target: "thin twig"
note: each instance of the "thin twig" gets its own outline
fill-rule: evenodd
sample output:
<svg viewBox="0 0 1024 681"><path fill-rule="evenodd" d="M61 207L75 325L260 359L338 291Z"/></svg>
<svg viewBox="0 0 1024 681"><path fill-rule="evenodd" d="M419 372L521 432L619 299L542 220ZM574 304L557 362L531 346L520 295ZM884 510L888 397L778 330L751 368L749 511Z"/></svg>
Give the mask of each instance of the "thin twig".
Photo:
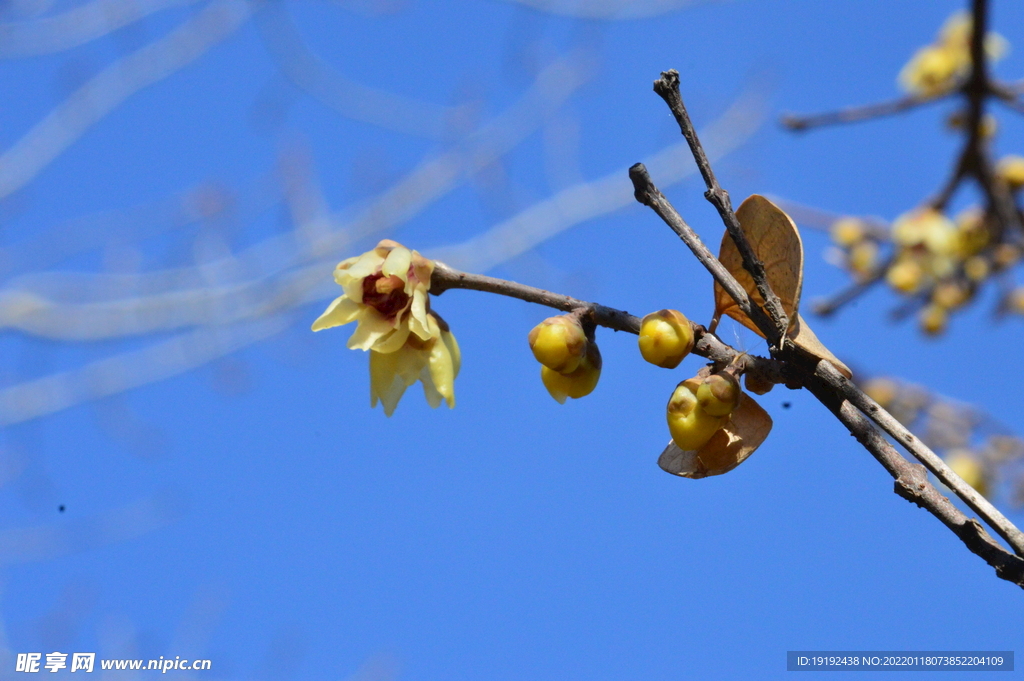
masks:
<svg viewBox="0 0 1024 681"><path fill-rule="evenodd" d="M781 302L769 285L763 264L757 257L745 236L731 205L729 194L719 185L687 112L680 93L678 71L673 69L662 73L660 78L654 82L654 90L668 105L690 147L695 160L707 187L705 198L715 206L736 246L745 268L750 274L764 302L764 308L774 325L763 328L753 316L748 315L758 326L772 345L777 348L782 348L790 322Z"/></svg>
<svg viewBox="0 0 1024 681"><path fill-rule="evenodd" d="M991 92L997 99L1001 103L1008 108L1018 113L1024 114L1024 102L1018 99L1018 93L1012 90L1003 84L999 83L990 83L990 88Z"/></svg>
<svg viewBox="0 0 1024 681"><path fill-rule="evenodd" d="M931 484L923 467L908 462L850 402L836 395L830 381L809 381L807 387L843 424L865 449L871 453L895 480L894 492L931 513L963 541L967 548L995 568L997 576L1024 588L1024 559L1012 554L999 545L986 531L978 521L967 517ZM832 367L828 362L820 362L819 367Z"/></svg>
<svg viewBox="0 0 1024 681"><path fill-rule="evenodd" d="M948 97L950 93L945 93L940 95L925 95L913 94L891 101L880 103L850 107L830 112L804 116L789 114L781 116L780 123L785 127L794 131L803 131L807 129L832 125L865 121L892 115L913 109L922 105L939 101Z"/></svg>
<svg viewBox="0 0 1024 681"><path fill-rule="evenodd" d="M740 310L764 332L774 331L774 326L761 309L754 305L744 289L710 251L653 183L644 165L639 163L629 168L629 174L634 186L634 195L637 201L652 208L684 242L698 259L736 303Z"/></svg>
<svg viewBox="0 0 1024 681"><path fill-rule="evenodd" d="M1024 556L1024 534L987 500L952 471L938 455L858 387L843 376L828 362L820 362L815 370L815 375L820 378L833 390L860 410L903 446L942 482L953 491L992 528L1005 539L1018 555Z"/></svg>
<svg viewBox="0 0 1024 681"><path fill-rule="evenodd" d="M607 328L639 335L641 319L624 311L519 283L483 275L463 272L435 260L435 266L431 280L430 294L438 296L451 289L463 289L493 293L549 307L566 312L586 311L593 323ZM691 322L695 340L693 353L720 364L730 364L741 353L722 341L702 326ZM790 372L783 363L767 358L746 354L744 371L753 371L773 383L784 383L791 379Z"/></svg>
<svg viewBox="0 0 1024 681"><path fill-rule="evenodd" d="M824 299L816 301L812 304L813 313L824 317L832 315L842 307L855 300L865 293L881 280L887 267L883 266L866 279L856 281L845 288Z"/></svg>

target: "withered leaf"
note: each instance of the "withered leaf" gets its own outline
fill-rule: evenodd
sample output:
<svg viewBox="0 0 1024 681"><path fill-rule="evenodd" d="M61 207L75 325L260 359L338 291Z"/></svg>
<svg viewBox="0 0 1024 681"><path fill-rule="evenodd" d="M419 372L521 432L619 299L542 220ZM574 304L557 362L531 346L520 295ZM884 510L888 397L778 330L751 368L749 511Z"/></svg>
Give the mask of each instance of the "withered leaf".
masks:
<svg viewBox="0 0 1024 681"><path fill-rule="evenodd" d="M740 225L754 252L764 265L768 282L779 298L790 322L787 334L795 345L812 356L829 361L848 378L852 377L852 372L823 345L799 314L799 307L802 285L803 251L799 232L793 220L782 210L763 196L753 194L744 201L736 212ZM727 231L723 236L718 259L743 287L754 304L763 306L763 300L750 274L743 268L741 255ZM764 335L716 281L714 285L715 319L726 314L764 338Z"/></svg>
<svg viewBox="0 0 1024 681"><path fill-rule="evenodd" d="M791 326L790 338L796 346L814 357L828 361L842 374L848 379L852 378L852 371L829 351L819 340L802 317L798 314L795 326Z"/></svg>
<svg viewBox="0 0 1024 681"><path fill-rule="evenodd" d="M791 321L791 328L796 319L802 287L803 251L801 239L795 224L787 214L766 198L756 194L747 198L736 212L741 228L757 257L764 265L768 281ZM743 268L741 255L727 230L721 241L719 260L741 285L756 305L763 307L764 302L750 274ZM714 285L715 311L716 319L724 313L764 337L754 324L739 308L729 295L716 281Z"/></svg>
<svg viewBox="0 0 1024 681"><path fill-rule="evenodd" d="M659 457L658 464L663 470L678 476L697 479L726 473L747 459L767 437L773 425L771 418L749 394L745 395L725 426L715 433L706 445L695 451L683 451L671 441Z"/></svg>

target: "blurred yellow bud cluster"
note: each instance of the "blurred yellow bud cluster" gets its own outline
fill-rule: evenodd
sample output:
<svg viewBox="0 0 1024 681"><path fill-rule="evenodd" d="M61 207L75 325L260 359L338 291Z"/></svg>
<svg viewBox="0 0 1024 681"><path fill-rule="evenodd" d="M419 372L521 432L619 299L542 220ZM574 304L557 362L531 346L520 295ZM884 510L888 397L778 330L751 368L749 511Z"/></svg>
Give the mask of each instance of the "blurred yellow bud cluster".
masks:
<svg viewBox="0 0 1024 681"><path fill-rule="evenodd" d="M936 96L948 93L963 83L971 69L970 46L973 24L970 14L966 12L957 12L946 21L940 30L935 42L919 49L901 71L898 77L899 85L909 93L922 96ZM1003 36L990 31L985 37L985 50L989 59L993 61L1000 59L1009 51L1009 44Z"/></svg>
<svg viewBox="0 0 1024 681"><path fill-rule="evenodd" d="M906 212L897 218L886 233L875 224L859 218L846 216L834 221L831 226L831 238L839 255L832 260L846 269L857 282L867 283L882 277L895 292L919 302L918 323L926 335L940 335L946 330L951 313L970 303L981 286L993 276L1018 264L1024 251L1013 235L999 228L999 220L979 207L968 208L952 219L929 205ZM999 162L996 180L1017 193L1024 185L1024 158L1011 156ZM1003 299L1002 308L1008 312L1024 314L1024 287L1010 290Z"/></svg>
<svg viewBox="0 0 1024 681"><path fill-rule="evenodd" d="M859 383L862 390L914 432L919 433L926 444L939 453L953 471L985 497L989 497L997 493L997 483L1001 480L1009 481L1017 496L1012 501L1018 505L1024 505L1024 442L1021 438L1005 434L1004 428L974 408L933 394L921 387L891 377L874 377Z"/></svg>
<svg viewBox="0 0 1024 681"><path fill-rule="evenodd" d="M601 373L602 361L596 342L588 338L577 317L571 314L547 318L531 330L528 339L535 358L541 363L541 380L551 396L561 404L568 398L578 399L591 393L596 387Z"/></svg>
<svg viewBox="0 0 1024 681"><path fill-rule="evenodd" d="M842 255L841 260L846 269L859 281L871 279L879 266L880 240L876 230L870 225L857 217L845 216L835 221L831 228L831 236L834 243L841 251Z"/></svg>
<svg viewBox="0 0 1024 681"><path fill-rule="evenodd" d="M459 371L461 358L457 342L444 321L430 309L428 293L435 263L391 240L382 240L374 250L338 263L333 277L345 293L334 300L312 326L314 332L356 321L357 327L348 341L348 348L370 351L371 407L381 401L386 415L391 416L406 388L421 380L428 403L435 408L444 400L450 408L454 406L454 380Z"/></svg>

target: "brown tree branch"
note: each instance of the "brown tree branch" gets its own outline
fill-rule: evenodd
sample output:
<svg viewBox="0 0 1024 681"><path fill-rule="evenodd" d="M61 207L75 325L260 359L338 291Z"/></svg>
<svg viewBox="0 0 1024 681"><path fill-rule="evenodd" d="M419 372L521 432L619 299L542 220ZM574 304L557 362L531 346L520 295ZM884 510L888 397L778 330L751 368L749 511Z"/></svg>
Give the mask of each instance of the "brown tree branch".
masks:
<svg viewBox="0 0 1024 681"><path fill-rule="evenodd" d="M746 315L764 332L774 331L775 327L762 310L752 303L744 289L709 250L699 237L683 219L663 194L654 185L646 168L641 162L629 168L629 175L634 187L634 195L637 201L652 208L683 241L690 249L701 264L705 266L715 279L733 299L742 312Z"/></svg>
<svg viewBox="0 0 1024 681"><path fill-rule="evenodd" d="M1024 556L1024 534L987 500L952 471L941 458L868 395L841 374L828 362L820 362L814 373L836 394L847 400L875 422L914 456L944 484L954 492L1010 545L1019 556Z"/></svg>
<svg viewBox="0 0 1024 681"><path fill-rule="evenodd" d="M820 360L808 366L807 358L793 353L786 346L776 356L803 377L789 384L801 383L834 412L859 440L897 480L896 492L929 511L961 538L970 549L995 567L999 576L1024 587L1024 562L998 545L976 521L969 520L931 485L922 471L903 459L846 400L850 400L895 437L912 454L916 456L1006 540L1018 554L1024 554L1024 535L986 500L948 468L943 461L885 411L845 378L828 361ZM667 200L657 191L643 167L638 165L630 169L638 201L652 207L680 236L692 232ZM749 307L753 307L745 294L733 295L733 290L742 288L732 275L714 257L697 257L740 305L743 299ZM678 89L678 75L673 80L670 72L663 73L663 80L668 76L668 91L672 90L672 80ZM680 118L670 98L666 98L678 122ZM720 211L727 230L730 224L725 215ZM708 171L704 178L713 177L705 159ZM984 4L984 0L975 0L975 5Z"/></svg>
<svg viewBox="0 0 1024 681"><path fill-rule="evenodd" d="M654 82L654 90L668 105L688 144L707 187L705 198L715 206L736 246L746 270L750 273L764 302L764 308L773 323L771 327L763 328L755 317L748 315L758 326L772 345L778 349L782 349L790 322L781 302L770 286L762 263L757 257L745 236L731 205L729 194L720 187L687 112L680 93L678 71L673 69L662 73L660 78Z"/></svg>
<svg viewBox="0 0 1024 681"><path fill-rule="evenodd" d="M947 97L952 93L946 93L939 95L909 95L892 101L844 108L839 110L805 116L786 114L780 117L780 123L789 130L802 131L813 128L831 125L865 121L892 115L913 109L926 104L939 101Z"/></svg>
<svg viewBox="0 0 1024 681"><path fill-rule="evenodd" d="M641 319L624 311L515 282L482 275L463 272L436 261L429 292L436 297L451 289L462 289L493 293L549 307L566 312L584 312L594 324L618 331L639 335ZM783 363L772 359L741 353L722 341L714 334L709 332L701 325L691 322L695 340L693 353L719 364L728 364L734 361L738 355L745 354L743 372L753 372L773 383L786 383L792 379L792 372Z"/></svg>
<svg viewBox="0 0 1024 681"><path fill-rule="evenodd" d="M1007 551L990 536L978 521L967 517L930 483L923 466L913 464L906 460L850 402L835 394L832 387L824 382L809 381L806 387L836 416L865 449L867 449L895 480L893 492L928 511L960 538L970 551L981 557L996 570L997 576L1024 588L1024 559ZM832 365L820 361L819 367Z"/></svg>

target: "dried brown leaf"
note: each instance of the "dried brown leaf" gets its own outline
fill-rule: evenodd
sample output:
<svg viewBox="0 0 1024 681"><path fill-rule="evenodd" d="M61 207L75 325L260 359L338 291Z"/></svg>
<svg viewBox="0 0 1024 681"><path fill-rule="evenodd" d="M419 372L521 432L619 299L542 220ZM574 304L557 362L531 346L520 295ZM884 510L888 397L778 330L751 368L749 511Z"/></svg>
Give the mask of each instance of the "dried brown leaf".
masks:
<svg viewBox="0 0 1024 681"><path fill-rule="evenodd" d="M753 398L745 394L729 421L698 451L683 451L671 441L659 458L658 463L663 470L678 476L697 479L726 473L747 459L767 437L772 427L772 419Z"/></svg>
<svg viewBox="0 0 1024 681"><path fill-rule="evenodd" d="M764 264L768 282L780 301L793 326L797 317L802 287L803 251L801 239L795 223L787 214L766 198L756 194L747 198L735 212L741 227L757 258ZM721 242L719 260L737 280L748 294L753 304L763 308L764 302L750 274L744 269L741 256L731 237L726 231ZM716 281L714 285L715 309L716 319L724 313L764 337L764 335L739 308L729 295Z"/></svg>
<svg viewBox="0 0 1024 681"><path fill-rule="evenodd" d="M819 340L803 318L798 315L795 326L791 327L790 338L797 347L816 358L828 361L841 373L847 378L852 378L852 371L829 351Z"/></svg>
<svg viewBox="0 0 1024 681"><path fill-rule="evenodd" d="M795 345L812 356L829 361L849 379L852 375L850 369L833 355L819 340L799 314L799 306L802 284L803 250L799 232L793 220L782 210L763 196L753 194L744 201L736 212L742 230L750 243L755 255L764 265L769 285L779 298L791 324L787 332ZM754 304L763 307L764 302L750 274L744 269L738 249L727 231L722 238L719 260L743 287ZM714 285L715 317L726 314L764 338L764 335L716 281Z"/></svg>

